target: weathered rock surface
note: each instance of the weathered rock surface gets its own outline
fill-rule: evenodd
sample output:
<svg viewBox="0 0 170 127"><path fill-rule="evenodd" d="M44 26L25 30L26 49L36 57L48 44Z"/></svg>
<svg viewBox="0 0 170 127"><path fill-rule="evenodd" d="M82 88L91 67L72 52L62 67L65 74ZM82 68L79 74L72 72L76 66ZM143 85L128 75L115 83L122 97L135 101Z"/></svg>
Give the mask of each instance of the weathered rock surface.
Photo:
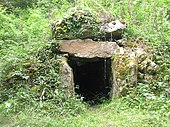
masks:
<svg viewBox="0 0 170 127"><path fill-rule="evenodd" d="M83 58L107 58L112 57L118 47L119 46L115 43L117 42L96 42L90 39L82 40L79 39L75 40L62 40L60 43L60 51L64 53L68 53L70 55L74 57Z"/></svg>
<svg viewBox="0 0 170 127"><path fill-rule="evenodd" d="M74 91L74 87L73 74L72 68L68 65L67 60L67 59L63 57L61 62L60 65L60 80L63 87L65 87L66 93L68 97L73 95Z"/></svg>
<svg viewBox="0 0 170 127"><path fill-rule="evenodd" d="M115 55L113 57L112 69L113 75L113 93L116 97L122 94L126 94L128 93L128 89L135 87L137 84L137 79L138 67L137 58L134 51L133 51L129 49L125 49L121 47L117 50L117 51Z"/></svg>
<svg viewBox="0 0 170 127"><path fill-rule="evenodd" d="M150 82L154 82L154 76L153 76L156 71L157 65L152 61L152 57L149 53L145 47L138 45L140 44L135 44L135 48L134 45L131 47L120 47L114 42L96 42L90 39L82 40L78 39L76 40L62 40L60 43L60 51L64 53L68 53L71 56L75 58L91 59L92 58L113 58L112 65L112 70L113 76L112 74L113 84L113 92L115 96L119 96L121 94L127 94L131 88L135 88L136 87L138 82L145 82L149 83Z"/></svg>
<svg viewBox="0 0 170 127"><path fill-rule="evenodd" d="M106 23L100 26L100 32L103 33L104 38L106 38L106 40L114 40L121 39L122 35L124 29L126 29L126 24L121 22L120 20L116 20L112 21L108 23Z"/></svg>
<svg viewBox="0 0 170 127"><path fill-rule="evenodd" d="M122 48L124 47L117 48L115 55L113 55L112 69L113 75L113 92L114 96L124 95L131 91L132 90L134 91L138 83L144 82L145 83L154 83L156 80L154 76L157 70L157 66L152 60L152 56L150 53L152 52L147 52L148 49L138 44L136 44L136 47L128 47Z"/></svg>
<svg viewBox="0 0 170 127"><path fill-rule="evenodd" d="M121 20L113 20L109 21L110 19L109 20L105 19L106 21L104 22L101 21L99 17L100 14L96 14L91 12L88 10L76 10L66 17L54 22L52 26L53 37L59 40L68 39L66 40L77 39L87 39L89 38L95 40L99 40L106 41L114 40L122 38L122 33L125 28L126 28L126 24L125 23L120 21Z"/></svg>
<svg viewBox="0 0 170 127"><path fill-rule="evenodd" d="M128 94L130 91L134 91L138 83L153 83L157 80L156 79L154 75L157 71L157 67L156 63L153 62L151 53L147 46L141 45L137 43L127 42L124 44L129 43L129 46L121 47L120 48L116 42L97 42L90 39L80 40L82 39L78 39L74 40L64 40L60 41L59 45L60 47L60 52L69 54L70 57L83 60L97 60L94 58L112 58L111 66L112 69L111 74L111 82L113 83L112 92L115 97ZM68 86L68 91L73 91L73 87L75 87L71 84L74 84L72 71L68 64L67 65L66 61L61 65L62 74L61 78L64 85Z"/></svg>

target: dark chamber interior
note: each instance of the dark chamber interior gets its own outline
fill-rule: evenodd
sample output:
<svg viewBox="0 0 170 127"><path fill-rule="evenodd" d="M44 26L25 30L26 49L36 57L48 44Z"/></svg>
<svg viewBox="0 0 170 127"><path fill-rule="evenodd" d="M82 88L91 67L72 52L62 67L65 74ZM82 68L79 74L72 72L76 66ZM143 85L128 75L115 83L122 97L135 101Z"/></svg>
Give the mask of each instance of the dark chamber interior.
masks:
<svg viewBox="0 0 170 127"><path fill-rule="evenodd" d="M91 104L101 103L102 101L107 99L108 100L111 96L111 91L112 87L111 80L111 61L109 58L105 59L96 59L98 60L90 59L78 59L70 58L69 61L70 66L72 67L74 76L75 92L82 97L84 97L84 99L83 100Z"/></svg>

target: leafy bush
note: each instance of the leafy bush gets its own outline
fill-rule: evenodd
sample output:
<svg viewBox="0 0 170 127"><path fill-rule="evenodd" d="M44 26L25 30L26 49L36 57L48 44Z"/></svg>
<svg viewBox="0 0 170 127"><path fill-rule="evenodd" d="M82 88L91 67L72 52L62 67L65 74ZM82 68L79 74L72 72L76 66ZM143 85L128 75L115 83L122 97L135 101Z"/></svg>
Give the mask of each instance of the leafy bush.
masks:
<svg viewBox="0 0 170 127"><path fill-rule="evenodd" d="M97 22L96 15L90 12L88 11L90 10L75 10L75 11L71 13L71 14L64 18L58 21L53 24L53 36L57 39L68 39L85 38L92 37L96 36L99 32L99 22Z"/></svg>
<svg viewBox="0 0 170 127"><path fill-rule="evenodd" d="M13 111L17 112L28 107L29 106L35 106L39 109L49 111L55 110L55 112L64 113L69 111L74 114L74 112L81 111L82 111L84 105L79 102L81 102L80 100L75 98L76 97L68 97L65 90L65 87L67 87L60 83L59 66L60 60L60 56L56 54L57 53L52 51L52 49L57 46L53 44L54 47L47 47L38 52L35 56L22 62L20 65L20 63L16 64L16 65L15 69L10 71L9 73L3 74L5 77L3 81L2 79L3 87L2 85L0 91L1 99L1 103L7 100L6 104L7 103L8 103L12 106L10 108L9 106L9 111ZM13 66L10 68L14 68Z"/></svg>
<svg viewBox="0 0 170 127"><path fill-rule="evenodd" d="M57 110L62 114L68 111L74 113L74 111L79 111L84 107L80 101L73 97L68 100L64 93L64 87L60 83L60 76L58 70L60 57L53 49L53 40L51 40L51 32L50 25L52 21L61 18L72 6L74 9L81 8L92 10L101 11L103 14L108 13L113 15L115 19L123 19L128 25L128 29L125 33L124 36L128 38L143 37L148 43L153 46L154 53L155 56L154 61L160 66L158 74L157 72L158 79L157 83L151 84L139 83L136 91L124 97L128 106L151 110L159 110L165 113L169 108L169 100L170 70L169 72L170 64L170 57L169 53L170 45L170 40L169 5L170 7L168 0L147 1L141 0L127 0L123 1L117 0L118 1L107 0L103 1L99 0L79 0L76 4L71 0L38 0L37 4L32 5L31 1L19 1L16 6L22 6L22 2L30 4L33 8L23 6L25 9L17 8L12 8L12 11L8 12L4 7L0 6L0 86L1 106L4 111L19 111L33 105L37 107L37 111L44 109L43 111L48 111L52 112ZM73 25L79 28L78 20L75 24L70 24L71 29ZM154 90L158 88L159 94Z"/></svg>
<svg viewBox="0 0 170 127"><path fill-rule="evenodd" d="M69 100L65 93L65 86L60 85L59 67L60 57L55 50L55 44L53 40L51 40L50 27L50 21L51 15L46 15L44 12L43 7L39 5L35 5L36 9L32 8L28 8L24 10L18 8L14 9L12 13L8 13L2 6L0 10L0 27L2 30L0 33L0 41L1 39L0 48L0 62L1 60L0 67L0 102L3 108L7 106L8 111L17 112L30 106L32 106L38 109L42 109L42 111L49 110L51 111L55 109L55 112L65 112L69 111L73 109L72 113L83 109L83 106L80 101L73 97L72 96Z"/></svg>
<svg viewBox="0 0 170 127"><path fill-rule="evenodd" d="M34 5L32 4L38 1L36 0L31 0L27 1L19 0L2 0L1 2L0 0L0 4L1 4L9 8L15 7L19 7L25 9L23 8L31 7Z"/></svg>

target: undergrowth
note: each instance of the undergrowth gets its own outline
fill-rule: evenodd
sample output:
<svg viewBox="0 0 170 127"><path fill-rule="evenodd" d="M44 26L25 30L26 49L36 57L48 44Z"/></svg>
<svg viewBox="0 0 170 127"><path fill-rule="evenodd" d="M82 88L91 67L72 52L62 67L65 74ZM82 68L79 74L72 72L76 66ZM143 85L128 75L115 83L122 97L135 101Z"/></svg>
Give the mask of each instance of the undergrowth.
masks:
<svg viewBox="0 0 170 127"><path fill-rule="evenodd" d="M0 124L6 126L163 126L165 127L169 125L170 107L170 56L169 52L170 46L170 24L169 19L170 7L168 0L132 0L118 1L107 0L103 1L99 0L78 0L77 2L70 0L51 0L38 0L32 4L19 2L16 4L0 4L0 115ZM60 85L59 64L61 58L56 49L57 45L56 41L52 39L51 29L51 25L55 20L60 18L70 11L71 11L77 8L81 8L86 9L92 12L101 12L104 16L113 15L114 18L123 20L128 24L127 31L125 31L124 36L129 39L133 39L137 37L142 37L149 45L153 47L154 62L159 65L158 74L158 81L154 84L148 84L143 82L139 83L137 88L126 96L117 99L113 99L110 103L101 105L94 108L88 108L87 104L84 104L81 99L77 99L77 97L67 97L64 90L65 86ZM27 120L32 117L36 120ZM6 121L14 121L7 124ZM21 6L24 4L29 6Z"/></svg>

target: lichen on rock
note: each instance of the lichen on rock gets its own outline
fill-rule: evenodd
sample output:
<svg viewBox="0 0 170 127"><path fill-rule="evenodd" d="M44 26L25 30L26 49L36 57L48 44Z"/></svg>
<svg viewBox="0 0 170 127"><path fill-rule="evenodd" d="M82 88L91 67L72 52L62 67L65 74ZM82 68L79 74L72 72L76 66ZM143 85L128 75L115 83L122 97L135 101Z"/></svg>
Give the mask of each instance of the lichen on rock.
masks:
<svg viewBox="0 0 170 127"><path fill-rule="evenodd" d="M67 16L54 22L52 26L52 29L53 37L59 40L66 39L85 39L89 38L95 40L110 40L114 39L121 38L122 34L122 31L126 28L126 24L118 20L114 20L110 21L110 18L108 21L102 22L102 19L100 18L100 14L95 12L95 13L90 10L86 10L79 9L75 10Z"/></svg>
<svg viewBox="0 0 170 127"><path fill-rule="evenodd" d="M60 41L60 52L64 53L68 53L71 56L79 58L85 58L89 59L98 58L108 58L112 56L115 52L118 47L119 46L115 43L117 42L97 42L90 39L80 40L82 39L77 39L73 40L64 40Z"/></svg>
<svg viewBox="0 0 170 127"><path fill-rule="evenodd" d="M74 87L73 74L72 68L68 65L67 60L65 57L62 57L62 59L60 63L60 67L59 65L60 69L60 78L62 86L64 86L66 91L67 96L69 97L73 95L74 91Z"/></svg>
<svg viewBox="0 0 170 127"><path fill-rule="evenodd" d="M112 70L114 74L113 75L113 79L114 87L113 92L115 96L120 96L118 95L123 94L127 93L129 88L132 87L136 86L137 82L137 70L138 66L136 58L135 53L130 51L130 49L124 49L120 47L120 48L113 57ZM123 50L125 51L122 51ZM123 52L125 53L122 53Z"/></svg>
<svg viewBox="0 0 170 127"><path fill-rule="evenodd" d="M132 91L133 89L133 93L136 88L137 84L141 82L146 83L152 83L156 81L156 79L155 74L157 70L157 66L152 59L153 56L152 55L151 51L148 51L148 47L140 44L138 44L135 42L133 42L135 46L133 47L128 46L123 48L123 47L118 48L117 52L113 56L112 68L113 74L113 82L114 86L113 91L114 96L125 95ZM130 42L131 44L133 43L131 42Z"/></svg>

